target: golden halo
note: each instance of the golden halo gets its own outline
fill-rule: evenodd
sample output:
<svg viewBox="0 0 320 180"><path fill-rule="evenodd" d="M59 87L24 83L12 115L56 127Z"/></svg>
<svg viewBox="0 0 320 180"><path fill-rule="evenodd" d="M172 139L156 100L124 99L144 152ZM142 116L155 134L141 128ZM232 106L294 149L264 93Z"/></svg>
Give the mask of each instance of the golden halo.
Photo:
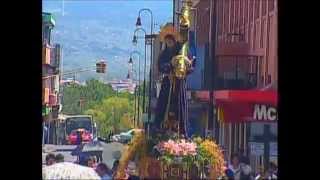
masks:
<svg viewBox="0 0 320 180"><path fill-rule="evenodd" d="M160 41L163 42L164 42L165 37L168 35L172 35L176 40L176 41L180 41L180 39L181 39L179 34L175 29L171 23L167 23L162 29L161 27L161 30L159 34L160 38Z"/></svg>

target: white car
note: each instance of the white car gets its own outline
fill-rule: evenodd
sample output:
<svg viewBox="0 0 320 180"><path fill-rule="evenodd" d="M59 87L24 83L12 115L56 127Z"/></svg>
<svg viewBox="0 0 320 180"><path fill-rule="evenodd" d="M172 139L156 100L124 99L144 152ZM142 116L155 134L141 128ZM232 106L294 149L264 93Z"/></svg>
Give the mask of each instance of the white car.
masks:
<svg viewBox="0 0 320 180"><path fill-rule="evenodd" d="M120 136L118 133L117 135L113 135L111 138L111 141L114 142L119 142L120 140Z"/></svg>
<svg viewBox="0 0 320 180"><path fill-rule="evenodd" d="M132 129L126 132L123 132L119 134L112 136L112 140L116 142L127 143L132 139L134 132L134 130Z"/></svg>

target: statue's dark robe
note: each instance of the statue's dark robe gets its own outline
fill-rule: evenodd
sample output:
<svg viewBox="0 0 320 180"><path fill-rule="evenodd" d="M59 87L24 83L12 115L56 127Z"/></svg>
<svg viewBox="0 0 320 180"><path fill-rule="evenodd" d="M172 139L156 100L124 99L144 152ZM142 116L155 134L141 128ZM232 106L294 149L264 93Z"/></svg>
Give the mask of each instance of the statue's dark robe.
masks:
<svg viewBox="0 0 320 180"><path fill-rule="evenodd" d="M168 104L170 91L170 82L169 75L172 70L171 59L178 54L181 48L181 44L177 44L176 48L170 49L167 48L159 54L158 67L159 72L165 75L163 79L159 96L157 103L155 122L152 126L152 129L157 130L161 129L161 124L165 119L166 113L166 109ZM188 127L188 106L186 93L187 91L186 79L181 80L177 79L175 81L175 86L171 90L171 96L169 108L169 112L173 112L175 115L175 119L179 121L179 126L180 134L182 134L186 137L188 137L187 133ZM192 70L196 62L194 61L191 68L188 73L192 72ZM193 58L191 53L187 55L191 59Z"/></svg>

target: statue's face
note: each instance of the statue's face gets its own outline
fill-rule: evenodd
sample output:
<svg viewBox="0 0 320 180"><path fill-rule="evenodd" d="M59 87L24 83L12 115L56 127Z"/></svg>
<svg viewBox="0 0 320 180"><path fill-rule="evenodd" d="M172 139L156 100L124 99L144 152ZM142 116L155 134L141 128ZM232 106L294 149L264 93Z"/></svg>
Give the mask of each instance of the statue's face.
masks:
<svg viewBox="0 0 320 180"><path fill-rule="evenodd" d="M167 47L169 48L173 48L175 45L175 41L174 40L170 38L166 38L165 41Z"/></svg>

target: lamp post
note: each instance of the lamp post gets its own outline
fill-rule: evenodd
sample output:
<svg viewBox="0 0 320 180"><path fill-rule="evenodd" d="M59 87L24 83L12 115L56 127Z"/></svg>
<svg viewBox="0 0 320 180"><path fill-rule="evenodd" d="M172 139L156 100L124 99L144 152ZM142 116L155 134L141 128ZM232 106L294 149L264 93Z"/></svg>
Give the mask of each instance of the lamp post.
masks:
<svg viewBox="0 0 320 180"><path fill-rule="evenodd" d="M144 56L145 60L144 61L144 70L143 85L143 99L142 103L143 113L145 113L145 102L146 94L145 96L146 84L146 65L147 61L146 56L146 38L145 41L145 45L144 54L145 52ZM143 31L145 35L144 38L146 37L146 33L145 29L141 28L137 28L136 30L135 28L133 39L132 41L135 46L137 44L137 40L139 37L135 34L139 31Z"/></svg>
<svg viewBox="0 0 320 180"><path fill-rule="evenodd" d="M141 82L140 75L141 74L140 67L140 61L141 53L138 51L132 51L130 54L130 58L128 63L133 65L132 55L135 54L139 55L138 56L138 84L135 88L135 113L136 115L136 104L137 88L138 86L138 97L137 102L138 100L138 106L137 121L141 120L140 119L140 80ZM134 125L136 121L136 116L135 114L134 116Z"/></svg>
<svg viewBox="0 0 320 180"><path fill-rule="evenodd" d="M150 39L151 37L150 44L150 63L149 80L149 93L148 98L149 96L148 111L148 126L149 128L149 124L151 117L151 108L150 110L151 104L151 94L152 76L153 58L153 25L154 27L153 18L153 14L151 10L152 9L144 8L142 9L140 9L138 15L136 23L137 28L138 27L142 26L141 20L141 16L140 18L142 12L146 12L150 13L151 22L150 27Z"/></svg>

